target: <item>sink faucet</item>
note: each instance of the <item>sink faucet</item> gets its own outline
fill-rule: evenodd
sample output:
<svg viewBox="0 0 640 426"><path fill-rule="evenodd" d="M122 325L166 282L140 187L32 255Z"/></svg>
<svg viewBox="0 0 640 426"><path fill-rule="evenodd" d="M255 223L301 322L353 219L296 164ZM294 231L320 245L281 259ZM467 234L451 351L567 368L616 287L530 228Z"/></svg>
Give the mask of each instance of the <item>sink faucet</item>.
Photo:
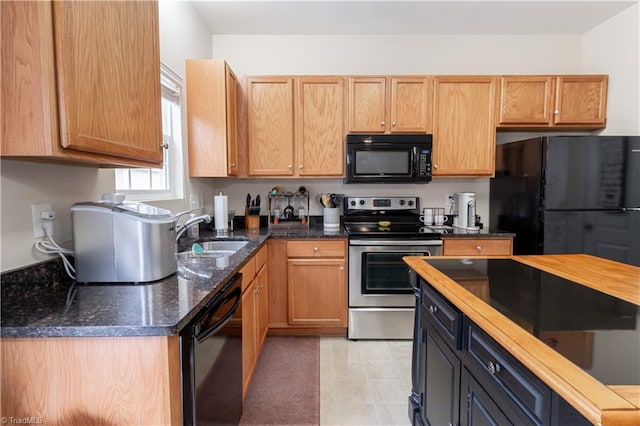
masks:
<svg viewBox="0 0 640 426"><path fill-rule="evenodd" d="M205 215L198 216L185 222L184 224L180 226L176 225L176 243L180 237L189 227L203 222L206 223L211 223L211 216L207 214L203 214Z"/></svg>

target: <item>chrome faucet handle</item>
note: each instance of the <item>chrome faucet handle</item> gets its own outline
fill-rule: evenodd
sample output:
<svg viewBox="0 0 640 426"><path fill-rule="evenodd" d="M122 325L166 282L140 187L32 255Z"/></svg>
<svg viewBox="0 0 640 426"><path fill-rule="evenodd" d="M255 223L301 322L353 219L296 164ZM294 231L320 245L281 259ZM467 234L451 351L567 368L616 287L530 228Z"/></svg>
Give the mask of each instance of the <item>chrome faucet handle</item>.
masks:
<svg viewBox="0 0 640 426"><path fill-rule="evenodd" d="M208 214L203 214L205 215L198 216L191 219L184 223L183 225L179 226L176 225L176 243L180 237L189 227L202 222L207 223L211 223L211 216Z"/></svg>

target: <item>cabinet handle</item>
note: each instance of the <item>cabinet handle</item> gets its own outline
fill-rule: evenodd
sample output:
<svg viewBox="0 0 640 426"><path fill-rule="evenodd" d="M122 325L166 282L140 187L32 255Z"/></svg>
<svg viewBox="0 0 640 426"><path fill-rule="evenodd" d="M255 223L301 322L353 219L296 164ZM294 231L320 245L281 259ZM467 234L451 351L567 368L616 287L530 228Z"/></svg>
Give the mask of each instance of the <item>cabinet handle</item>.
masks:
<svg viewBox="0 0 640 426"><path fill-rule="evenodd" d="M301 165L303 164L299 165L299 169L303 169L303 165Z"/></svg>
<svg viewBox="0 0 640 426"><path fill-rule="evenodd" d="M438 311L438 310L437 306L430 305L429 308L429 312L433 314L437 313Z"/></svg>
<svg viewBox="0 0 640 426"><path fill-rule="evenodd" d="M318 253L319 252L319 248L318 247L314 247L314 249L313 249L315 253Z"/></svg>
<svg viewBox="0 0 640 426"><path fill-rule="evenodd" d="M476 250L480 253L482 250L482 246L478 245L477 247L476 245Z"/></svg>
<svg viewBox="0 0 640 426"><path fill-rule="evenodd" d="M497 363L494 364L494 363L490 361L487 366L487 368L490 374L493 375L500 372L500 365Z"/></svg>
<svg viewBox="0 0 640 426"><path fill-rule="evenodd" d="M393 120L392 125L394 128L397 124L397 122L395 121L394 122Z"/></svg>
<svg viewBox="0 0 640 426"><path fill-rule="evenodd" d="M557 115L561 113L560 112L559 110L555 110L554 113L555 114Z"/></svg>
<svg viewBox="0 0 640 426"><path fill-rule="evenodd" d="M381 121L380 124L381 126L385 126L386 122L385 124L385 121Z"/></svg>
<svg viewBox="0 0 640 426"><path fill-rule="evenodd" d="M339 270L342 271L344 271L344 266L340 266Z"/></svg>
<svg viewBox="0 0 640 426"><path fill-rule="evenodd" d="M433 168L436 169L438 169L438 165L437 164L433 164Z"/></svg>
<svg viewBox="0 0 640 426"><path fill-rule="evenodd" d="M291 169L294 167L290 164L289 166L288 164L288 168Z"/></svg>
<svg viewBox="0 0 640 426"><path fill-rule="evenodd" d="M231 163L230 164L231 167L235 167L236 165L237 164L233 162Z"/></svg>

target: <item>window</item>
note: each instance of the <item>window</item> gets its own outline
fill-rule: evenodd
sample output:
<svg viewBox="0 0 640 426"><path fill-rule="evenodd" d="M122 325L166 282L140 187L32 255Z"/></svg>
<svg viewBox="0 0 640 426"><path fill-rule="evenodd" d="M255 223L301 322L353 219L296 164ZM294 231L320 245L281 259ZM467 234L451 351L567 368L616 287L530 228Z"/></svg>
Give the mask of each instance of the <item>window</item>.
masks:
<svg viewBox="0 0 640 426"><path fill-rule="evenodd" d="M144 201L183 198L183 166L182 153L181 98L182 78L165 65L161 63L162 119L163 143L169 147L164 152L164 163L162 169L145 168L115 169L116 191L125 194L129 200Z"/></svg>

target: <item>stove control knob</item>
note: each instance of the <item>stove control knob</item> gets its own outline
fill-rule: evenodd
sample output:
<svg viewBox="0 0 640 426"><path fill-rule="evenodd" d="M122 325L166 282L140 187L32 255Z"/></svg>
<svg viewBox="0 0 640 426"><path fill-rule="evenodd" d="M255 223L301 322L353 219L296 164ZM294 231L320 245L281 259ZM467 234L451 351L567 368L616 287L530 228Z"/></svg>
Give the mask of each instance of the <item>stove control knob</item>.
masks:
<svg viewBox="0 0 640 426"><path fill-rule="evenodd" d="M355 200L351 200L350 204L351 206L355 206L356 205L356 201Z"/></svg>
<svg viewBox="0 0 640 426"><path fill-rule="evenodd" d="M409 200L408 203L409 206L413 206L414 205L414 201L413 200Z"/></svg>
<svg viewBox="0 0 640 426"><path fill-rule="evenodd" d="M399 202L399 203L402 207L405 203L405 200L401 199Z"/></svg>
<svg viewBox="0 0 640 426"><path fill-rule="evenodd" d="M360 200L359 203L360 205L364 205L365 204L365 200Z"/></svg>

